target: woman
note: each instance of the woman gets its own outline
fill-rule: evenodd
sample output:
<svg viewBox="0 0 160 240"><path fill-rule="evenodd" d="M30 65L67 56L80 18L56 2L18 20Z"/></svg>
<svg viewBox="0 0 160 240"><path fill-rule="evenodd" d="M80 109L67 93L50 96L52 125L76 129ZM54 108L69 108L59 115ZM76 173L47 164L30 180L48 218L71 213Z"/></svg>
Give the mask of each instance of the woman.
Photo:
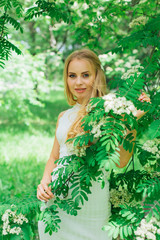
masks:
<svg viewBox="0 0 160 240"><path fill-rule="evenodd" d="M51 173L56 167L55 160L68 155L67 147L65 143L66 140L73 137L82 130L80 126L81 124L81 120L86 113L85 110L85 106L91 97L100 97L106 94L106 84L104 72L101 68L101 64L97 56L92 50L84 49L72 52L65 61L64 74L65 90L69 104L74 106L72 108L59 114L56 129L56 134L52 150L43 175L41 182L38 186L37 193L37 198L41 200L47 201L48 207L51 200L54 196L51 191L51 188L47 186L52 180ZM43 222L39 220L38 225L40 240L98 240L110 240L106 232L101 230L105 224L110 215L109 192L109 186L108 181L106 181L105 188L101 189L99 184L95 180L91 189L92 193L88 195L88 200L82 207L77 216L72 216L61 210L59 210L59 214L62 221L58 233L53 233L51 237L48 233L44 233L45 226ZM128 162L132 154L124 150L122 146L120 146L120 163L119 167L124 167ZM149 101L148 97L143 93L138 100ZM145 113L139 110L137 117L139 118ZM133 132L135 137L137 132Z"/></svg>

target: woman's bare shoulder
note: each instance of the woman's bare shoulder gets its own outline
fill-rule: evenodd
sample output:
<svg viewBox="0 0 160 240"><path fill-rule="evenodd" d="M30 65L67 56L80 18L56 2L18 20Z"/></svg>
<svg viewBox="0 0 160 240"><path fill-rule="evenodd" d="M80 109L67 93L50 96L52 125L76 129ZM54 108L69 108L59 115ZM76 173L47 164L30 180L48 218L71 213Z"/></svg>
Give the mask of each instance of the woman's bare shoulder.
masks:
<svg viewBox="0 0 160 240"><path fill-rule="evenodd" d="M58 120L62 117L67 110L63 111L58 115Z"/></svg>
<svg viewBox="0 0 160 240"><path fill-rule="evenodd" d="M60 112L58 116L56 127L56 129L57 129L59 122L60 119L64 114L67 110L66 111Z"/></svg>
<svg viewBox="0 0 160 240"><path fill-rule="evenodd" d="M59 113L58 118L58 122L60 118L67 112L71 110L71 108L68 109Z"/></svg>

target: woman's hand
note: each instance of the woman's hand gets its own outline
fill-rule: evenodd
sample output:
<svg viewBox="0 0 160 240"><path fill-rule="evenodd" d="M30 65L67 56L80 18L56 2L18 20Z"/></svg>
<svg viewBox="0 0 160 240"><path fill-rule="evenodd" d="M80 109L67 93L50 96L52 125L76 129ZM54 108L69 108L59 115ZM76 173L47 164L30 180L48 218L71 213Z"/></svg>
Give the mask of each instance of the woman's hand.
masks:
<svg viewBox="0 0 160 240"><path fill-rule="evenodd" d="M39 200L43 200L48 202L48 200L53 198L54 196L52 192L51 191L51 187L47 185L51 182L50 179L42 179L40 184L38 185L37 190L37 197Z"/></svg>
<svg viewBox="0 0 160 240"><path fill-rule="evenodd" d="M144 102L144 101L152 103L151 102L151 101L149 97L143 92L142 93L138 99L139 101ZM144 114L145 116L146 112L139 110L137 110L137 115L136 116L139 120Z"/></svg>
<svg viewBox="0 0 160 240"><path fill-rule="evenodd" d="M152 103L151 102L151 101L149 97L143 92L142 93L138 99L139 100L142 102L144 101Z"/></svg>

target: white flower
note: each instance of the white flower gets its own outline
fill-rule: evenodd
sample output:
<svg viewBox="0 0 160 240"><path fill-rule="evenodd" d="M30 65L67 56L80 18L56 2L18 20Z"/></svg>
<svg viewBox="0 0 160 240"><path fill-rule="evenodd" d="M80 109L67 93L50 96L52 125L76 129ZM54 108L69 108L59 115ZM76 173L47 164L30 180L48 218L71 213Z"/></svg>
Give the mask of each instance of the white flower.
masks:
<svg viewBox="0 0 160 240"><path fill-rule="evenodd" d="M148 240L149 239L156 240L156 236L152 233L151 232L147 232L146 236Z"/></svg>
<svg viewBox="0 0 160 240"><path fill-rule="evenodd" d="M144 239L156 240L156 232L158 235L157 225L158 227L158 220L157 222L156 218L152 217L150 221L151 222L146 222L146 219L142 219L140 225L135 232L136 238L137 239L141 238Z"/></svg>
<svg viewBox="0 0 160 240"><path fill-rule="evenodd" d="M108 112L111 110L113 110L114 113L121 115L122 113L126 113L128 114L132 113L135 117L137 113L137 111L134 105L131 101L129 101L124 97L116 97L116 94L114 93L110 93L102 97L105 101L104 104L105 111Z"/></svg>
<svg viewBox="0 0 160 240"><path fill-rule="evenodd" d="M138 64L138 65L132 67L125 72L121 77L121 79L125 79L124 80L130 77L130 76L134 76L135 72L137 73L137 76L139 76L141 72L138 71L138 69L142 69L143 71L144 68Z"/></svg>
<svg viewBox="0 0 160 240"><path fill-rule="evenodd" d="M67 148L68 152L70 155L75 154L77 156L81 157L86 155L86 149L87 147L84 143L80 148L79 143L75 146L74 147L74 142L68 142L67 144Z"/></svg>
<svg viewBox="0 0 160 240"><path fill-rule="evenodd" d="M132 206L137 204L137 201L135 204L135 201L130 202L130 201L132 197L132 196L127 190L122 188L121 190L120 187L117 191L117 189L111 189L110 194L110 201L113 205L115 207L119 207L119 205L127 203Z"/></svg>
<svg viewBox="0 0 160 240"><path fill-rule="evenodd" d="M97 103L93 105L92 105L89 103L86 107L86 111L89 112L94 108L96 107Z"/></svg>
<svg viewBox="0 0 160 240"><path fill-rule="evenodd" d="M110 93L102 97L104 100L113 100L111 99L115 98L115 94L114 93Z"/></svg>
<svg viewBox="0 0 160 240"><path fill-rule="evenodd" d="M148 18L144 16L141 16L137 18L133 20L131 20L133 21L129 23L129 27L132 28L135 26L140 25L145 25L148 20Z"/></svg>
<svg viewBox="0 0 160 240"><path fill-rule="evenodd" d="M114 69L108 66L106 68L107 73L108 72L112 72L113 70Z"/></svg>
<svg viewBox="0 0 160 240"><path fill-rule="evenodd" d="M11 231L8 233L20 235L18 234L21 232L21 228L19 227L15 227L9 230Z"/></svg>
<svg viewBox="0 0 160 240"><path fill-rule="evenodd" d="M160 235L160 229L158 229L157 232L158 235Z"/></svg>
<svg viewBox="0 0 160 240"><path fill-rule="evenodd" d="M18 215L17 216L16 211L12 211L11 209L7 209L3 215L2 214L3 228L2 232L4 236L5 235L6 235L10 233L11 234L17 234L17 235L21 232L21 228L19 227L15 227L11 228L11 224L14 223L20 224L21 226L24 222L28 223L28 219L22 214L21 213Z"/></svg>
<svg viewBox="0 0 160 240"><path fill-rule="evenodd" d="M8 233L4 228L2 232L3 235L7 235Z"/></svg>
<svg viewBox="0 0 160 240"><path fill-rule="evenodd" d="M82 8L83 6L84 10L88 9L89 7L89 5L85 3L83 3Z"/></svg>
<svg viewBox="0 0 160 240"><path fill-rule="evenodd" d="M143 144L142 149L146 150L146 151L150 152L155 155L156 155L157 159L160 155L160 139L156 139L156 138L152 140L148 140Z"/></svg>
<svg viewBox="0 0 160 240"><path fill-rule="evenodd" d="M92 128L91 133L95 135L93 136L96 138L98 138L102 136L101 129L101 125L102 127L105 123L107 119L108 118L103 117L102 118L98 123L96 122L90 122L89 125L93 127Z"/></svg>
<svg viewBox="0 0 160 240"><path fill-rule="evenodd" d="M4 213L2 216L2 221L7 221L9 216L7 213Z"/></svg>

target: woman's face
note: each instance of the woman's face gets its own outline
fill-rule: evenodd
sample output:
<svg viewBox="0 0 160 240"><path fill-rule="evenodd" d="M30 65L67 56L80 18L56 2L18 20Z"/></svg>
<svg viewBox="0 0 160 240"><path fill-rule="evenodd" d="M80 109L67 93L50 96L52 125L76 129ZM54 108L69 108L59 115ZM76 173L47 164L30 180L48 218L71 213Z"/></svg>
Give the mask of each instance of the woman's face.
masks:
<svg viewBox="0 0 160 240"><path fill-rule="evenodd" d="M74 59L69 63L68 70L67 82L69 87L70 92L77 98L77 102L81 104L82 104L85 99L89 97L90 97L92 90L93 82L94 84L96 74L95 71L94 67L90 64L90 62L84 59Z"/></svg>

